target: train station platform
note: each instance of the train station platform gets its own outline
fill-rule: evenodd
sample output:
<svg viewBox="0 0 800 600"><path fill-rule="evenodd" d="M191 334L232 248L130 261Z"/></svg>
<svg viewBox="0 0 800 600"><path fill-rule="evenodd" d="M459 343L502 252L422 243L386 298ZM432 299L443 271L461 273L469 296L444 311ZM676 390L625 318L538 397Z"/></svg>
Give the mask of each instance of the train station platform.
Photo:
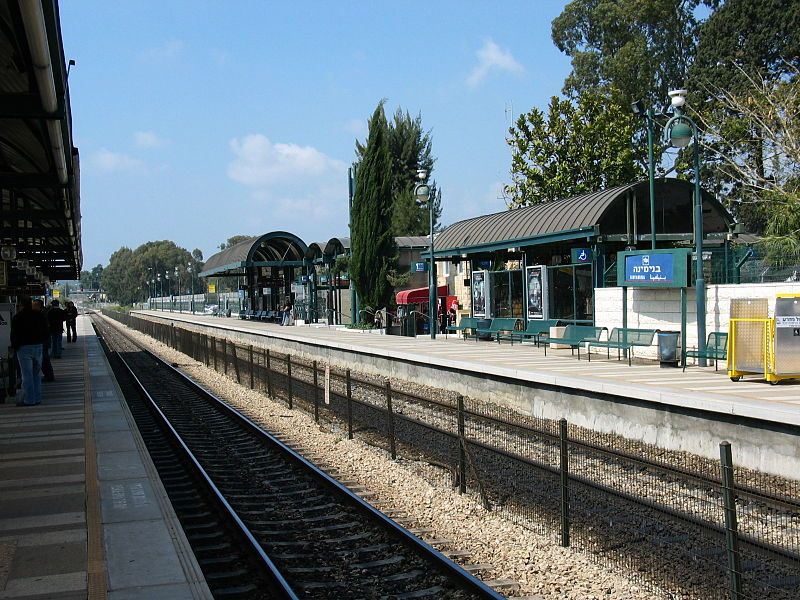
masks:
<svg viewBox="0 0 800 600"><path fill-rule="evenodd" d="M56 381L44 384L43 404L31 408L0 403L0 599L40 600L45 598L178 599L212 598L133 421L88 317L78 318L78 343L64 345L63 358L53 361Z"/></svg>
<svg viewBox="0 0 800 600"><path fill-rule="evenodd" d="M567 350L544 351L531 345L465 340L452 335L431 340L429 336L413 338L372 334L333 326L305 325L282 327L276 324L177 312L133 311L138 315L225 333L228 338L249 343L261 339L277 348L283 347L339 365L377 374L398 377L476 397L486 397L536 416L567 419L576 424L668 447L718 458L718 443L724 439L739 443L746 465L780 474L800 464L800 382L788 380L774 387L753 376L734 383L728 378L723 363L718 372L712 367L662 368L655 362L629 364L599 355L591 361L577 359Z"/></svg>

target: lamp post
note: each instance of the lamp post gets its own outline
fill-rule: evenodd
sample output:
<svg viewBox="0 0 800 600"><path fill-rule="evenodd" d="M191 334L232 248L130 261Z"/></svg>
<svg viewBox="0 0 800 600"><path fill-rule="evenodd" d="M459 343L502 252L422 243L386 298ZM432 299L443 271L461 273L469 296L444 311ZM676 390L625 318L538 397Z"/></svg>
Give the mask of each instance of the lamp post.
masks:
<svg viewBox="0 0 800 600"><path fill-rule="evenodd" d="M174 273L177 279L177 291L178 301L179 313L182 313L181 288L181 273L180 269L177 265L174 270Z"/></svg>
<svg viewBox="0 0 800 600"><path fill-rule="evenodd" d="M159 285L159 297L161 306L160 308L163 312L163 286L160 272L157 276L157 280Z"/></svg>
<svg viewBox="0 0 800 600"><path fill-rule="evenodd" d="M655 175L654 152L654 123L655 115L652 107L645 111L641 100L632 103L631 106L634 113L645 118L647 125L648 159L649 190L650 202L651 245L652 250L656 250L656 223L655 200Z"/></svg>
<svg viewBox="0 0 800 600"><path fill-rule="evenodd" d="M674 90L669 92L674 113L665 126L665 134L668 138L671 145L677 148L686 147L692 140L694 144L693 152L694 164L694 234L696 250L696 270L695 291L696 295L697 345L702 357L706 344L706 334L705 283L703 265L703 224L702 201L700 181L699 143L697 126L691 118L684 114L683 108L685 104L687 90ZM706 366L706 359L698 358L699 366Z"/></svg>
<svg viewBox="0 0 800 600"><path fill-rule="evenodd" d="M438 322L438 313L435 272L434 253L434 211L433 202L430 197L431 193L430 187L426 182L428 174L426 169L417 169L417 176L420 181L415 188L414 193L417 204L421 206L427 205L429 209L430 223L430 252L429 275L429 320L430 336L432 340L436 340L436 334Z"/></svg>
<svg viewBox="0 0 800 600"><path fill-rule="evenodd" d="M187 272L189 273L191 285L191 292L190 309L192 314L194 314L194 277L193 268L190 262L187 267Z"/></svg>
<svg viewBox="0 0 800 600"><path fill-rule="evenodd" d="M171 295L170 308L170 312L172 312L172 298L169 272L165 270L165 277L167 289L167 295Z"/></svg>

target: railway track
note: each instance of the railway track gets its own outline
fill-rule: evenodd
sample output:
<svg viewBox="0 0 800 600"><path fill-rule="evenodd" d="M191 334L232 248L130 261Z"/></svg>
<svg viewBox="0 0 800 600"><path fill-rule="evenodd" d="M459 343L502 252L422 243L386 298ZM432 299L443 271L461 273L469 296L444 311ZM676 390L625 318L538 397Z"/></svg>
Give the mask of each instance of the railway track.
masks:
<svg viewBox="0 0 800 600"><path fill-rule="evenodd" d="M95 327L117 360L116 369L125 373L126 386L136 386L139 406L134 411L136 417L146 409L153 421L142 433L146 440L164 432L172 439L154 443L156 465L165 456L164 472L172 475L189 511L183 517L181 500L175 506L191 543L200 543L199 563L206 572L213 592L220 597L265 598L499 598L503 597L400 526L317 467L168 364L137 345L117 329L96 318ZM195 466L194 471L177 469L178 458L165 450L167 446L183 455L182 464ZM200 493L190 484L202 481Z"/></svg>

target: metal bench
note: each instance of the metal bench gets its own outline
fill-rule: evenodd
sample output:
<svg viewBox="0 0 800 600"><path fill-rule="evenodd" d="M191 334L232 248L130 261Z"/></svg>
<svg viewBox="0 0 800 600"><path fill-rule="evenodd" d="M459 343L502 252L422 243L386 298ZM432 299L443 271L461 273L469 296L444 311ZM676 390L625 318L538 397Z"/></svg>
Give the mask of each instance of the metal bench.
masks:
<svg viewBox="0 0 800 600"><path fill-rule="evenodd" d="M718 370L718 360L727 360L727 347L728 333L720 332L711 332L708 335L705 351L695 350L686 350L685 354L686 358L693 357L697 359L702 358L714 360L715 367L715 371ZM685 371L687 364L684 360L683 371Z"/></svg>
<svg viewBox="0 0 800 600"><path fill-rule="evenodd" d="M549 337L550 328L555 327L560 325L561 321L557 319L550 319L548 320L529 320L525 329L526 330L512 332L510 335L513 339L519 339L522 343L532 339L534 344L538 347L541 336L545 335Z"/></svg>
<svg viewBox="0 0 800 600"><path fill-rule="evenodd" d="M244 311L239 313L239 319L245 320L250 319L252 319L255 312L254 310L250 310L248 311Z"/></svg>
<svg viewBox="0 0 800 600"><path fill-rule="evenodd" d="M576 348L578 351L578 358L580 361L580 347L583 343L593 341L598 341L603 331L607 331L606 327L583 326L577 325L567 325L564 333L562 337L549 337L541 342L544 346L546 357L547 351L547 347L552 344L558 344L569 345L573 355Z"/></svg>
<svg viewBox="0 0 800 600"><path fill-rule="evenodd" d="M461 332L465 340L467 336L466 330L470 330L474 333L477 328L478 320L477 318L467 317L461 318L461 320L459 325L448 326L445 331L446 335L450 332L456 333Z"/></svg>
<svg viewBox="0 0 800 600"><path fill-rule="evenodd" d="M504 337L510 338L513 346L513 338L510 334L516 330L521 320L517 318L493 318L489 328L479 328L474 332L476 333L475 338L477 343L479 335L493 335L499 344L501 336L505 333Z"/></svg>
<svg viewBox="0 0 800 600"><path fill-rule="evenodd" d="M593 341L589 342L589 361L591 361L591 347L607 347L607 358L610 358L610 348L616 348L618 352L618 360L620 360L621 350L628 350L628 362L631 367L632 349L635 346L647 347L653 345L653 340L658 330L646 329L620 328L614 327L609 335L607 340L601 341Z"/></svg>

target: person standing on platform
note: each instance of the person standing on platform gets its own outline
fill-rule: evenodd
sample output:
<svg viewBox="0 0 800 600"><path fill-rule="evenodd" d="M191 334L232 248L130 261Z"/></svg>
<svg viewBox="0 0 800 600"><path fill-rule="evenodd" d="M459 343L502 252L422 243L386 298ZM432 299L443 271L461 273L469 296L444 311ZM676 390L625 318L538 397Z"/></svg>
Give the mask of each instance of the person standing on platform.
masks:
<svg viewBox="0 0 800 600"><path fill-rule="evenodd" d="M65 318L67 338L67 343L74 343L77 341L76 322L78 315L78 311L73 302L69 300L66 304L65 313Z"/></svg>
<svg viewBox="0 0 800 600"><path fill-rule="evenodd" d="M51 354L53 359L60 359L62 354L63 346L63 324L65 320L65 311L60 308L60 304L58 300L51 301L51 307L47 314L47 319L49 327L51 342Z"/></svg>
<svg viewBox="0 0 800 600"><path fill-rule="evenodd" d="M55 381L54 372L49 354L50 344L49 326L48 331L44 338L42 358L42 367L43 381L48 382ZM48 310L46 310L42 300L33 300L32 304L33 310L41 315L46 324L48 319L46 317Z"/></svg>
<svg viewBox="0 0 800 600"><path fill-rule="evenodd" d="M33 310L31 298L24 297L19 301L23 309L12 318L11 331L11 343L16 355L20 366L24 396L24 400L16 404L20 406L31 406L41 404L42 396L40 375L42 362L43 344L48 334L48 324L41 313Z"/></svg>

